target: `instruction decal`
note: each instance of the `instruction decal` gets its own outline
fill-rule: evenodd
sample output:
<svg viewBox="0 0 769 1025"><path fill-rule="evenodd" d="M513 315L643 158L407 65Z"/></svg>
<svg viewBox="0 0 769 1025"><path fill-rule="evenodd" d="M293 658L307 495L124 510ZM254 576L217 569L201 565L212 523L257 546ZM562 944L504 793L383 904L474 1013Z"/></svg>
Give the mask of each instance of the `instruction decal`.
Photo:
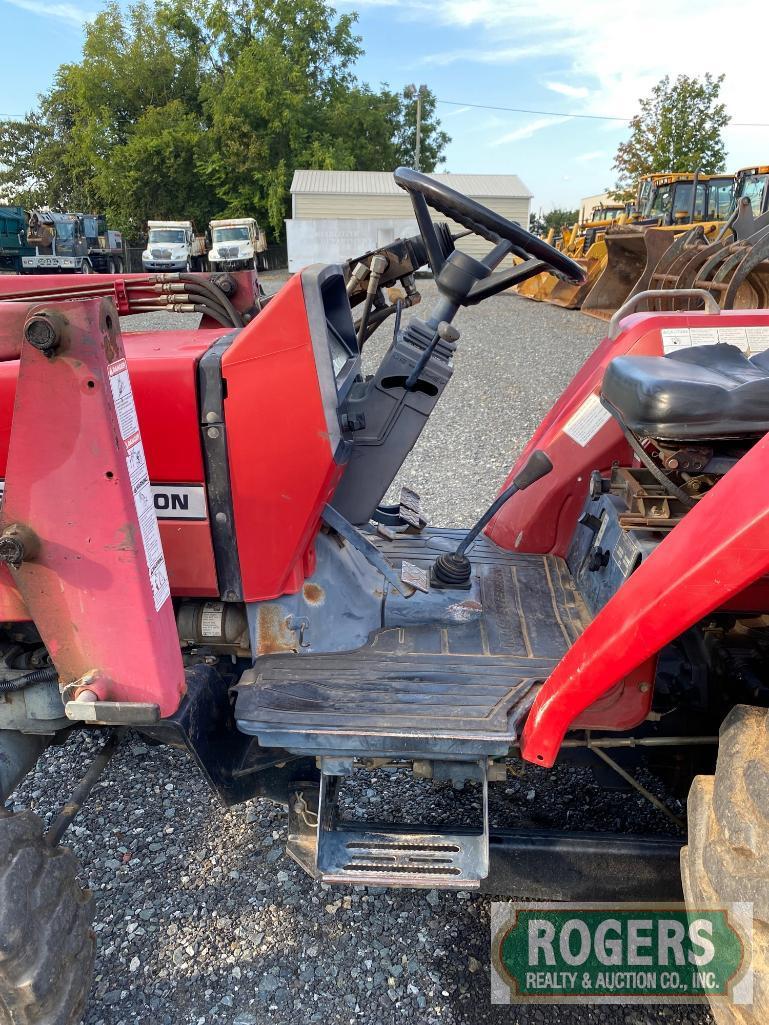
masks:
<svg viewBox="0 0 769 1025"><path fill-rule="evenodd" d="M598 394L592 393L566 423L562 431L579 445L584 448L611 418L611 413L602 405Z"/></svg>
<svg viewBox="0 0 769 1025"><path fill-rule="evenodd" d="M688 328L662 328L661 333L664 353L667 354L687 347L717 344L730 344L735 346L748 356L769 350L769 326L748 326Z"/></svg>
<svg viewBox="0 0 769 1025"><path fill-rule="evenodd" d="M121 359L108 366L110 382L119 427L125 447L125 457L141 534L156 611L170 598L170 586L159 531L152 490L150 483L127 366L125 359Z"/></svg>

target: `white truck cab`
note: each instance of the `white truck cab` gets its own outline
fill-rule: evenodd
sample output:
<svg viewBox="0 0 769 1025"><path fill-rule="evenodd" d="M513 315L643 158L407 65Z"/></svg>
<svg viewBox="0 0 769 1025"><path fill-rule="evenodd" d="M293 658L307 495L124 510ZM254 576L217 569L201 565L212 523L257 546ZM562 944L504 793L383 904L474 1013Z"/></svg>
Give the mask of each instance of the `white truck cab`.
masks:
<svg viewBox="0 0 769 1025"><path fill-rule="evenodd" d="M210 230L212 245L207 257L212 270L258 269L258 255L267 249L265 232L259 228L255 218L230 218L210 221Z"/></svg>
<svg viewBox="0 0 769 1025"><path fill-rule="evenodd" d="M145 271L159 271L163 272L176 271L197 271L205 269L206 246L204 237L196 235L192 221L148 221L148 240L146 249L142 254L142 266Z"/></svg>

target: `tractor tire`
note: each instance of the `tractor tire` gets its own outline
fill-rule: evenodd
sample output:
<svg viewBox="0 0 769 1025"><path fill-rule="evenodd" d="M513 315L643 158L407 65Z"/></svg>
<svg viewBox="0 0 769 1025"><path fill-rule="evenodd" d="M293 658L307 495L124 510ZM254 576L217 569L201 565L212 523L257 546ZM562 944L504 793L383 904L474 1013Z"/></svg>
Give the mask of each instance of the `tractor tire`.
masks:
<svg viewBox="0 0 769 1025"><path fill-rule="evenodd" d="M695 776L688 798L688 844L681 850L681 872L686 905L691 908L743 901L753 902L753 1005L746 1006L712 1002L711 1011L717 1025L764 1025L769 1019L769 710L741 705L733 708L721 726L715 776Z"/></svg>
<svg viewBox="0 0 769 1025"><path fill-rule="evenodd" d="M95 938L92 926L94 903L91 893L80 886L77 879L78 864L67 848L49 846L43 838L43 821L29 810L17 814L0 816L0 1025L76 1025L81 1019L90 987L95 951Z"/></svg>
<svg viewBox="0 0 769 1025"><path fill-rule="evenodd" d="M84 259L81 266L81 273L84 275L89 275L95 273L91 261L88 259Z"/></svg>

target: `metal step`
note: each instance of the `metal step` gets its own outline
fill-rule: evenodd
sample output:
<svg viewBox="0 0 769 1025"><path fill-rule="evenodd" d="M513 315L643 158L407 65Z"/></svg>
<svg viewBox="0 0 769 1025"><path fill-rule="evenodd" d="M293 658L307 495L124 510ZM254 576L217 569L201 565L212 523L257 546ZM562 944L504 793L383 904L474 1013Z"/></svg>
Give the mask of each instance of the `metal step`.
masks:
<svg viewBox="0 0 769 1025"><path fill-rule="evenodd" d="M337 803L340 777L322 773L317 814L313 815L308 806L306 791L293 795L289 805L289 837L286 850L307 872L327 883L453 889L478 889L489 872L488 783L485 761L466 765L466 774L480 781L482 788L482 826L479 832L470 832L464 827L431 828L423 831L395 826L390 828L379 823L368 829L363 823L339 823Z"/></svg>

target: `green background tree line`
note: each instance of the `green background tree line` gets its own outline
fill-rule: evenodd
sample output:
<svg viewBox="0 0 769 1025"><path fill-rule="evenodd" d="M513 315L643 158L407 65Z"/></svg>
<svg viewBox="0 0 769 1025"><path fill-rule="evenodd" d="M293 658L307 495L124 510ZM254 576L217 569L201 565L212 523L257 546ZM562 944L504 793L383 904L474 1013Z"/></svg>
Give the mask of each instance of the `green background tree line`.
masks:
<svg viewBox="0 0 769 1025"><path fill-rule="evenodd" d="M339 15L321 0L158 0L153 6L140 1L124 10L112 2L86 27L82 60L58 67L51 90L40 96L38 108L21 120L0 122L0 195L9 203L106 213L110 225L135 238L149 218L192 218L200 227L216 216L255 216L274 238L282 237L284 219L289 213L289 189L294 169L388 170L413 160L417 100L384 84L377 91L357 79L354 68L362 52L353 14ZM434 95L428 90L422 98L421 168L430 172L440 160L450 139L439 126Z"/></svg>

